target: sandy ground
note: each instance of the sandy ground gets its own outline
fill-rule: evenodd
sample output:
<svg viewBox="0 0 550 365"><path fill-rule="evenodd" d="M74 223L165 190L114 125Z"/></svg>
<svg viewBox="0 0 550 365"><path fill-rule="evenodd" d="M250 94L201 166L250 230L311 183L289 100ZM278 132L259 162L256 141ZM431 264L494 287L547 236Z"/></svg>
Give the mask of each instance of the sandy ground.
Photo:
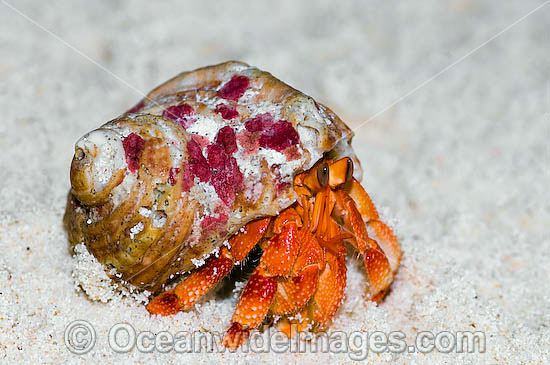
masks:
<svg viewBox="0 0 550 365"><path fill-rule="evenodd" d="M141 305L117 296L105 303L91 301L75 284L74 275L86 276L73 262L62 223L73 144L79 137L133 105L143 93L181 71L236 58L268 71L330 106L356 130L355 146L364 168L365 187L399 235L405 256L388 298L378 307L362 300L363 276L352 258L346 298L331 331L404 332L410 345L421 331L443 332L482 331L487 344L484 353L430 352L367 354L366 361L409 363L550 363L550 205L548 191L550 184L550 4L544 6L456 64L456 62L542 4L543 0L506 2L463 0L407 2L279 2L275 9L260 1L248 6L241 2L76 2L6 1L55 35L50 34L1 2L0 18L0 363L115 363L275 362L320 363L352 361L349 353L208 353L206 349L193 353L143 353L137 350L120 354L108 347L108 332L115 323L129 322L138 332L225 331L237 299L230 293L209 296L194 310L165 319L152 319ZM77 319L87 320L96 330L96 346L84 356L71 353L64 344L65 326ZM104 66L103 70L83 55Z"/></svg>

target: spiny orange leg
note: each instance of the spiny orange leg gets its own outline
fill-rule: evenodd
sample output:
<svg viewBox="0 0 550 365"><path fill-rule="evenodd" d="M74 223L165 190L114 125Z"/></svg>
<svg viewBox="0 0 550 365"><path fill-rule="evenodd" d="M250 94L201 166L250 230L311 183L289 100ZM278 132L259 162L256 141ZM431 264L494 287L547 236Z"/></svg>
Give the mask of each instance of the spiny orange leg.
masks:
<svg viewBox="0 0 550 365"><path fill-rule="evenodd" d="M368 235L379 243L380 247L382 248L388 259L392 270L395 273L399 266L401 257L401 251L398 240L390 227L380 220L373 220L366 223Z"/></svg>
<svg viewBox="0 0 550 365"><path fill-rule="evenodd" d="M319 276L315 283L315 292L307 293L309 295L313 294L312 298L299 303L294 307L287 306L287 313L280 314L291 314L297 309L302 308L298 315L293 318L285 318L279 321L277 325L278 329L290 337L309 328L324 328L330 321L336 312L343 298L346 281L346 269L345 262L346 250L343 244L343 240L352 236L343 232L330 216L335 203L330 193L326 190L325 194L316 194L315 203L322 207L318 212L319 216L312 219L320 222L315 236L305 227L299 232L303 232L301 239L302 247L298 258L295 263L295 270L310 270ZM296 298L303 298L304 294L302 291L302 295ZM307 302L307 306L301 307Z"/></svg>
<svg viewBox="0 0 550 365"><path fill-rule="evenodd" d="M282 232L269 240L261 258L260 265L264 267L267 272L272 276L288 276L290 273L299 252L299 244L297 240L297 231L298 229L295 224L288 224L282 228Z"/></svg>
<svg viewBox="0 0 550 365"><path fill-rule="evenodd" d="M268 312L283 315L295 312L303 307L312 296L317 286L319 269L319 263L323 260L322 251L312 235L305 229L298 228L301 224L301 219L294 207L281 212L274 222L272 227L274 232L279 232L268 241L259 264L246 286L235 312L231 325L224 338L225 347L234 348L239 346L248 338L250 330L259 326Z"/></svg>
<svg viewBox="0 0 550 365"><path fill-rule="evenodd" d="M195 271L181 283L177 285L175 289L163 292L151 300L146 307L151 314L164 315L162 316L175 314L180 311L188 309L211 288L230 272L234 265L233 261L229 252L226 247L222 247L219 257L210 258L205 265Z"/></svg>
<svg viewBox="0 0 550 365"><path fill-rule="evenodd" d="M325 263L325 256L324 251L319 244L317 240L306 227L305 227L298 232L298 239L301 245L299 253L292 270L292 276L289 278L278 278L278 290L271 308L271 313L281 316L285 316L293 314L303 309L316 291L318 284L320 271L323 270ZM284 318L277 323L277 328L289 337L293 336L292 330L296 328L300 331L309 325L309 320L305 311L302 317L305 320L298 324L299 320L291 320ZM301 325L300 329L296 326Z"/></svg>
<svg viewBox="0 0 550 365"><path fill-rule="evenodd" d="M232 323L225 335L222 344L229 349L236 349L246 341L249 336L250 330L259 326L267 314L277 290L277 283L275 278L268 276L263 269L259 266L254 272L248 281L236 309L232 318Z"/></svg>
<svg viewBox="0 0 550 365"><path fill-rule="evenodd" d="M397 237L394 234L391 228L381 221L373 203L361 184L354 178L347 191L350 196L355 203L357 209L366 223L369 237L377 241L388 258L393 272L395 272L399 266L401 255L401 251Z"/></svg>
<svg viewBox="0 0 550 365"><path fill-rule="evenodd" d="M309 328L318 329L323 329L329 324L343 300L346 283L346 277L347 269L345 263L346 250L342 244L333 245L332 249L336 254L330 251L325 252L325 265L318 278L317 287L314 294L305 307L302 308L298 315L291 319L285 318L279 321L277 328L289 337L294 337L297 333Z"/></svg>
<svg viewBox="0 0 550 365"><path fill-rule="evenodd" d="M242 261L265 233L270 222L270 218L266 218L248 223L240 232L229 240L231 251L224 247L220 250L219 256L209 258L206 264L195 271L174 289L163 293L154 298L146 307L151 314L166 315L174 314L182 310L187 310L233 269L234 263Z"/></svg>
<svg viewBox="0 0 550 365"><path fill-rule="evenodd" d="M377 301L381 300L387 288L391 283L393 279L393 272L386 254L376 241L368 237L367 227L352 198L347 193L341 190L334 191L336 199L336 203L334 212L336 216L342 218L344 222L344 227L353 233L353 237L350 241L363 257L365 266L369 281L369 296L372 300Z"/></svg>
<svg viewBox="0 0 550 365"><path fill-rule="evenodd" d="M320 276L318 287L310 303L310 315L322 329L328 325L342 302L346 285L347 269L345 263L346 249L342 244L335 247L336 254L329 251L325 251L326 264L324 269Z"/></svg>
<svg viewBox="0 0 550 365"><path fill-rule="evenodd" d="M365 221L375 220L379 220L379 215L370 197L361 184L354 178L350 182L346 187L346 191L351 198L356 204L357 209Z"/></svg>
<svg viewBox="0 0 550 365"><path fill-rule="evenodd" d="M316 290L319 278L319 269L318 265L312 265L305 268L297 275L287 278L277 278L278 288L275 298L270 311L273 314L283 316L295 313L306 305Z"/></svg>

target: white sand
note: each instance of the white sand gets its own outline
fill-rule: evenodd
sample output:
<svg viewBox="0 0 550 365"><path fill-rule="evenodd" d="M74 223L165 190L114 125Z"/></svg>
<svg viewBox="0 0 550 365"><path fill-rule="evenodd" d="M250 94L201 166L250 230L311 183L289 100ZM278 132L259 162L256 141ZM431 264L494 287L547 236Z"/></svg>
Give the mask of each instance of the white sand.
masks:
<svg viewBox="0 0 550 365"><path fill-rule="evenodd" d="M549 4L357 130L355 145L364 168L366 188L398 232L404 253L403 264L386 300L378 306L362 301L362 274L351 261L346 299L331 330L404 331L410 344L418 331L483 331L486 335L486 353L369 354L367 360L427 363L484 363L550 362L550 200L550 99ZM497 2L493 1L347 2L337 7L327 2L283 2L276 11L256 2L250 9L231 1L209 6L200 2L102 2L80 1L39 2L7 1L143 93L181 71L230 59L239 59L265 69L330 106L354 127L359 125L538 6L542 1ZM169 353L116 353L107 346L107 332L116 323L129 322L139 331L225 331L236 301L232 296L216 300L215 292L192 311L161 319L151 318L142 306L116 297L106 304L89 300L73 283L73 263L61 222L69 184L68 174L73 145L80 136L134 104L141 97L136 92L0 2L0 248L0 363L177 363L230 361L323 363L349 360L348 354L267 354ZM96 328L97 344L87 355L77 356L67 350L63 338L65 327L74 319L86 319Z"/></svg>

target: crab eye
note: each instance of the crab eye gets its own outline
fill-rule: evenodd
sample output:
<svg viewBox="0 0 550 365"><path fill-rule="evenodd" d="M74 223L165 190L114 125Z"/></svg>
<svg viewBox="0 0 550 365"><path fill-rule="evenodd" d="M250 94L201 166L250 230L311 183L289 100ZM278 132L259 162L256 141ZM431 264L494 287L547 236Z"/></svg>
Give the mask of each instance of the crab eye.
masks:
<svg viewBox="0 0 550 365"><path fill-rule="evenodd" d="M317 177L319 184L323 187L324 187L328 184L329 180L329 169L328 164L325 162L318 167L317 172Z"/></svg>
<svg viewBox="0 0 550 365"><path fill-rule="evenodd" d="M354 167L353 161L350 157L347 161L347 164L346 179L345 181L346 183L353 179L353 175Z"/></svg>

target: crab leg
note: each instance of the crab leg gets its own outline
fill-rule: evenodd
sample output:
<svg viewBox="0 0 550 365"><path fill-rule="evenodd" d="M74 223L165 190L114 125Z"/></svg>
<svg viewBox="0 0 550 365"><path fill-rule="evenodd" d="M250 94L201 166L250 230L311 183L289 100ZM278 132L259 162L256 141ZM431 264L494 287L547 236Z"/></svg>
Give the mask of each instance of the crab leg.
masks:
<svg viewBox="0 0 550 365"><path fill-rule="evenodd" d="M379 301L383 296L387 288L391 283L393 279L393 272L385 252L374 239L369 238L366 225L351 196L339 189L335 194L336 199L335 212L338 216L342 217L346 228L352 232L354 237L350 241L363 257L365 266L369 281L369 297L374 301Z"/></svg>
<svg viewBox="0 0 550 365"><path fill-rule="evenodd" d="M233 261L229 252L224 246L220 253L219 257L209 259L206 264L192 274L181 283L177 285L175 289L164 292L154 298L147 304L146 308L150 313L164 316L178 313L180 311L188 309L211 288L230 272L233 267Z"/></svg>
<svg viewBox="0 0 550 365"><path fill-rule="evenodd" d="M299 243L297 239L297 228L295 224L287 224L278 235L274 236L268 243L261 258L260 265L272 276L283 276L285 277L289 275L299 252Z"/></svg>
<svg viewBox="0 0 550 365"><path fill-rule="evenodd" d="M395 272L400 264L401 252L397 238L390 227L380 220L374 220L366 222L367 230L369 237L371 237L377 242L383 250L389 261L392 271Z"/></svg>
<svg viewBox="0 0 550 365"><path fill-rule="evenodd" d="M233 316L231 325L224 337L222 344L229 349L236 349L248 339L250 330L259 326L268 312L277 290L277 283L275 278L268 276L262 268L258 267L254 272L247 283Z"/></svg>
<svg viewBox="0 0 550 365"><path fill-rule="evenodd" d="M314 321L322 327L325 327L330 321L339 307L343 299L346 284L347 270L345 263L345 259L346 251L344 246L338 245L337 254L327 251L325 252L326 262L324 270L320 275L318 287L310 303L310 314Z"/></svg>
<svg viewBox="0 0 550 365"><path fill-rule="evenodd" d="M380 219L378 213L370 197L361 184L354 178L353 178L347 192L351 198L357 205L357 209L365 221L376 220Z"/></svg>
<svg viewBox="0 0 550 365"><path fill-rule="evenodd" d="M270 218L266 218L248 223L241 232L231 238L229 242L231 248L231 252L224 246L220 251L219 256L210 258L205 265L195 271L174 289L163 293L154 298L147 306L147 310L152 314L165 315L174 314L182 310L187 310L231 271L235 263L244 260L247 255L265 233L269 224Z"/></svg>
<svg viewBox="0 0 550 365"><path fill-rule="evenodd" d="M313 235L306 229L301 229L298 233L298 239L300 243L300 251L292 269L292 276L288 278L277 278L278 285L278 289L271 309L271 313L282 316L294 313L303 308L313 295L317 288L319 277L319 273L322 269L324 264L324 252Z"/></svg>
<svg viewBox="0 0 550 365"><path fill-rule="evenodd" d="M319 276L316 289L312 298L296 317L291 319L285 318L278 322L277 327L280 331L291 337L295 335L296 331L300 332L308 328L317 326L324 329L330 322L343 300L346 283L347 269L345 263L345 259L346 251L344 245L338 245L332 249L337 251L336 255L329 251L325 251L326 262L325 266Z"/></svg>
<svg viewBox="0 0 550 365"><path fill-rule="evenodd" d="M271 308L271 313L277 315L282 316L295 313L306 305L314 293L317 288L319 277L319 267L316 265L311 265L304 269L297 275L287 279L277 278L278 287L277 288L277 292Z"/></svg>
<svg viewBox="0 0 550 365"><path fill-rule="evenodd" d="M259 265L256 269L247 283L233 316L231 325L224 337L223 343L227 348L236 349L248 338L250 330L259 326L267 314L278 290L285 290L278 285L278 281L284 281L284 277L289 275L299 253L299 244L297 237L298 225L301 221L295 210L291 208L281 213L273 223L273 231L277 234L268 241ZM301 283L303 287L309 283ZM277 277L283 277L277 281Z"/></svg>
<svg viewBox="0 0 550 365"><path fill-rule="evenodd" d="M366 223L369 236L378 242L381 247L388 258L392 271L396 271L399 265L401 256L401 252L398 241L391 228L381 221L375 207L366 191L360 183L355 179L353 179L348 192L349 195L356 205L357 209Z"/></svg>
<svg viewBox="0 0 550 365"><path fill-rule="evenodd" d="M273 224L273 230L278 233L268 241L259 264L246 286L233 316L232 323L224 338L224 345L229 348L236 348L248 338L250 330L259 326L268 312L280 315L295 313L306 305L317 288L320 268L324 261L323 251L308 228L298 229L301 220L294 209L290 208L280 214Z"/></svg>
<svg viewBox="0 0 550 365"><path fill-rule="evenodd" d="M295 263L294 272L306 273L312 276L311 280L315 287L309 286L305 289L300 288L293 291L294 287L287 288L289 285L288 281L279 284L279 289L272 308L273 314L286 315L291 314L302 308L298 315L294 318L284 318L278 322L278 329L290 337L297 331L301 331L311 326L325 327L333 317L343 298L346 281L346 270L345 262L346 250L343 244L344 239L350 238L349 233L343 233L341 228L329 217L336 204L336 199L332 191L326 189L316 194L312 212L312 224L316 227L310 227L300 230L301 251ZM310 211L308 202L304 202L305 211ZM309 287L315 291L308 292Z"/></svg>

